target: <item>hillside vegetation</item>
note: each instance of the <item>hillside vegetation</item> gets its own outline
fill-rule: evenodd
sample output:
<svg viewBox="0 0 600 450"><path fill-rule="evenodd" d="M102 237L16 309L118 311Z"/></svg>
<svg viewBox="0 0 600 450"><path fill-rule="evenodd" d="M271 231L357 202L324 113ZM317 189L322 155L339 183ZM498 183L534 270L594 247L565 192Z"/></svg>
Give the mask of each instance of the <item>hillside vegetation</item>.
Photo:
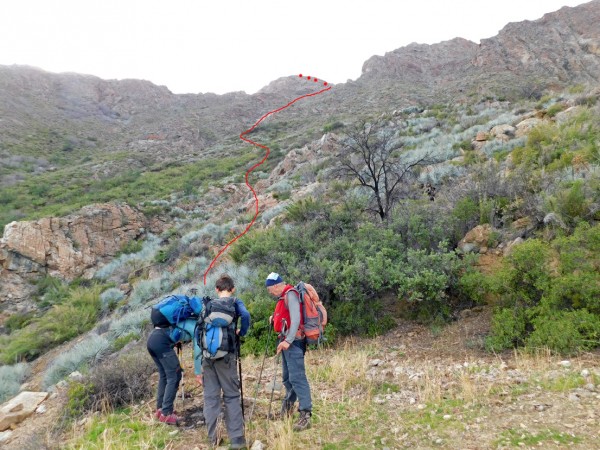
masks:
<svg viewBox="0 0 600 450"><path fill-rule="evenodd" d="M242 351L253 378L258 371L257 355L272 354L267 323L274 304L263 288L266 274L278 270L288 281L305 280L316 286L331 315L326 349L311 354L309 377L317 387L316 436L291 434L289 424L266 421L265 404L250 432L273 448L303 448L318 441L322 448L400 448L404 446L452 448L458 438L489 449L524 445L572 445L583 449L596 439L598 416L590 412L588 426L576 432L565 425L576 413L569 407L550 424L517 423L518 410L526 404L536 412L576 394L584 411L592 411L600 374L590 361L600 345L600 110L598 90L575 85L568 91L513 103L488 98L472 104L426 104L351 121L323 123L325 137L292 152L277 151L251 182L261 182L271 201L254 227L230 249L203 286L201 276L219 249L245 228L252 216L243 206L249 200L220 188L232 186L243 189L243 172L258 158L254 149L185 165L171 163L100 181L88 178L83 164L28 179L0 190L1 221L65 213L92 201L128 200L149 215L162 215L171 225L162 235L131 243L112 261L99 269L92 280L63 281L49 277L39 280L36 311L12 314L6 321L7 334L0 336L2 400L14 395L22 382L56 390L56 383L76 370L85 374L80 381L59 389L65 412L50 435L36 434L39 443L61 433L73 448L127 447L141 441L148 448L187 448L181 438L189 438L202 449L202 433L173 436L149 423L145 416L152 393L147 376L153 370L143 348L149 320L148 307L166 294L198 288L200 295L212 295L215 277L221 272L230 272L254 320ZM353 152L353 129L368 130L378 123L376 138L385 136L389 152L376 153L375 162L408 168L394 190L374 190L360 180L369 178L369 163ZM431 345L452 345L448 334L472 313L484 324L460 343L462 354L419 352ZM485 240L473 247L463 238L478 225L485 230ZM380 193L390 206L383 215L376 213ZM286 140L284 129L272 136L272 144ZM359 169L353 174L338 169L346 162ZM495 258L494 270L483 270L484 259ZM569 368L557 365L565 357L576 358ZM293 160L303 151L317 157ZM81 426L70 427L95 411ZM492 427L493 417L505 417Z"/></svg>

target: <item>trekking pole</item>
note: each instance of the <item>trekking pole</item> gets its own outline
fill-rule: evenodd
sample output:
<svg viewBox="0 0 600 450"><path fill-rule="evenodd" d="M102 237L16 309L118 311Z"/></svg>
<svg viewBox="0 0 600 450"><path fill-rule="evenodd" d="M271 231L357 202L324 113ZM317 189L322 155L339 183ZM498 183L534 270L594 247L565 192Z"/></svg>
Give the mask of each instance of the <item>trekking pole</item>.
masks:
<svg viewBox="0 0 600 450"><path fill-rule="evenodd" d="M236 332L237 352L238 365L239 377L240 385L241 403L242 417L244 417L244 406L243 385L242 376L241 353L241 348L240 337Z"/></svg>
<svg viewBox="0 0 600 450"><path fill-rule="evenodd" d="M257 399L258 391L262 377L265 362L271 335L272 329L271 325L269 328L267 339L265 346L265 349L261 366L258 380L255 386L254 396L252 406L249 415L248 422L250 425L253 414Z"/></svg>
<svg viewBox="0 0 600 450"><path fill-rule="evenodd" d="M269 407L267 419L269 420L271 417L271 412L272 404L275 388L277 374L277 370L279 363L280 358L279 353L274 360L275 362L274 375L271 392L269 404Z"/></svg>
<svg viewBox="0 0 600 450"><path fill-rule="evenodd" d="M185 399L184 390L184 370L182 362L182 346L180 341L176 345L178 358L182 376L180 384L181 388L182 410L183 412L184 408L184 397Z"/></svg>

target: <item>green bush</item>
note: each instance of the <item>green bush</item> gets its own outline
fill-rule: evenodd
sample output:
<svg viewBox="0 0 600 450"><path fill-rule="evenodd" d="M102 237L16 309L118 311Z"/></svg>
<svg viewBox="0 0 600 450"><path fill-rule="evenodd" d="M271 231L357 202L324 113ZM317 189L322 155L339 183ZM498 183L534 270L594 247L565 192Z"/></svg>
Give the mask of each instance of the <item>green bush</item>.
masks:
<svg viewBox="0 0 600 450"><path fill-rule="evenodd" d="M276 334L269 323L269 317L273 314L275 306L275 299L259 298L247 304L247 308L252 318L250 330L244 339L244 342L241 348L243 355L250 354L264 354L266 350L269 355L275 354L276 344Z"/></svg>
<svg viewBox="0 0 600 450"><path fill-rule="evenodd" d="M460 278L458 284L458 289L466 299L478 304L485 304L486 296L489 292L489 278L480 272L475 270L467 270Z"/></svg>
<svg viewBox="0 0 600 450"><path fill-rule="evenodd" d="M429 226L429 217L422 220L403 214L388 223L371 223L350 204L332 207L322 202L306 201L290 206L288 219L293 217L297 221L286 226L252 232L240 239L230 253L233 260L256 268L260 276L256 284L262 286L264 278L270 271L279 271L288 282L306 281L314 285L330 311L331 331L340 334L374 334L386 331L392 323L391 312L401 309L395 306L405 305L404 309L424 322L449 318L454 299L448 293L459 290L458 281L462 270L468 263L447 250L447 243L434 242L433 237L443 237L441 224ZM397 305L378 306L384 295ZM248 348L258 349L264 341L255 341ZM417 241L410 239L412 230L418 237ZM405 242L413 244L416 248L406 248Z"/></svg>
<svg viewBox="0 0 600 450"><path fill-rule="evenodd" d="M593 349L600 346L600 316L596 314L592 314L585 310L576 310L574 311L560 311L552 313L548 315L541 315L535 318L532 322L534 329L528 337L526 343L528 347L537 348L546 347L562 354L576 353Z"/></svg>
<svg viewBox="0 0 600 450"><path fill-rule="evenodd" d="M572 184L570 188L559 191L554 197L549 198L547 202L550 209L559 214L565 223L573 229L577 224L590 216L590 205L592 200L585 194L583 181L579 180Z"/></svg>
<svg viewBox="0 0 600 450"><path fill-rule="evenodd" d="M480 206L473 199L466 197L458 201L457 201L451 214L456 226L455 240L458 242L469 230L479 223L481 214Z"/></svg>
<svg viewBox="0 0 600 450"><path fill-rule="evenodd" d="M85 412L91 408L90 403L91 396L94 392L94 386L88 382L71 382L68 387L66 395L67 396L67 400L63 410L63 417L67 419L73 419L82 416Z"/></svg>
<svg viewBox="0 0 600 450"><path fill-rule="evenodd" d="M515 247L512 252L507 258L503 266L491 280L490 286L492 291L502 296L505 303L509 306L530 307L538 304L548 286L550 279L550 269L549 260L550 250L549 246L541 241L533 239Z"/></svg>
<svg viewBox="0 0 600 450"><path fill-rule="evenodd" d="M8 317L5 322L4 325L10 333L15 331L21 329L30 323L34 316L33 312L27 312L25 313L16 313Z"/></svg>
<svg viewBox="0 0 600 450"><path fill-rule="evenodd" d="M143 241L139 240L131 240L126 243L122 248L117 256L121 254L128 254L137 253L141 251L143 247Z"/></svg>
<svg viewBox="0 0 600 450"><path fill-rule="evenodd" d="M345 126L342 122L338 121L337 121L330 123L326 124L323 128L323 132L326 133L331 132L344 127Z"/></svg>
<svg viewBox="0 0 600 450"><path fill-rule="evenodd" d="M381 303L377 301L359 302L345 301L335 305L329 313L335 323L336 330L343 335L350 335L355 334L359 335L374 336L384 333L394 327L396 324L390 313L384 310Z"/></svg>
<svg viewBox="0 0 600 450"><path fill-rule="evenodd" d="M44 352L89 330L95 325L100 311L100 298L101 286L94 286L90 288L77 288L70 290L68 295L61 304L54 305L42 316L33 320L29 325L11 334L10 338L0 349L0 361L5 364L34 359Z"/></svg>
<svg viewBox="0 0 600 450"><path fill-rule="evenodd" d="M487 347L494 351L524 345L528 347L547 347L557 352L567 354L593 349L600 346L600 225L592 227L584 223L579 226L572 235L559 238L550 243L534 240L529 241L515 248L502 269L486 279L491 292L499 296L503 306L494 313L490 335L487 340Z"/></svg>
<svg viewBox="0 0 600 450"><path fill-rule="evenodd" d="M564 110L564 105L560 103L556 103L547 108L546 112L547 116L552 117L553 117L560 112Z"/></svg>
<svg viewBox="0 0 600 450"><path fill-rule="evenodd" d="M61 280L57 278L49 276L45 276L36 281L36 296L39 300L39 304L42 308L61 303L68 297L69 291L69 286Z"/></svg>
<svg viewBox="0 0 600 450"><path fill-rule="evenodd" d="M112 344L112 350L114 351L118 351L125 347L126 345L135 340L139 339L139 334L134 332L131 333L117 338L116 338L114 342Z"/></svg>
<svg viewBox="0 0 600 450"><path fill-rule="evenodd" d="M502 308L494 312L491 327L493 331L491 335L486 338L486 349L494 351L498 351L519 346L523 344L528 326L527 311L521 308Z"/></svg>

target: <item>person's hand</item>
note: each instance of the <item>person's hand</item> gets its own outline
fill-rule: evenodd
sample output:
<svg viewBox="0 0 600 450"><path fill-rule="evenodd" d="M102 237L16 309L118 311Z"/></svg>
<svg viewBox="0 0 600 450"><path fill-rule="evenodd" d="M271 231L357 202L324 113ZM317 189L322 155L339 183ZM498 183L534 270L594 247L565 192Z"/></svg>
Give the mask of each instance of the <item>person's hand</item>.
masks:
<svg viewBox="0 0 600 450"><path fill-rule="evenodd" d="M203 386L203 379L202 375L196 375L196 379L197 383L201 386Z"/></svg>
<svg viewBox="0 0 600 450"><path fill-rule="evenodd" d="M272 314L269 318L269 324L272 325L273 323L273 316Z"/></svg>
<svg viewBox="0 0 600 450"><path fill-rule="evenodd" d="M288 350L290 346L289 342L285 341L280 342L278 346L277 347L277 353L278 355L281 351Z"/></svg>

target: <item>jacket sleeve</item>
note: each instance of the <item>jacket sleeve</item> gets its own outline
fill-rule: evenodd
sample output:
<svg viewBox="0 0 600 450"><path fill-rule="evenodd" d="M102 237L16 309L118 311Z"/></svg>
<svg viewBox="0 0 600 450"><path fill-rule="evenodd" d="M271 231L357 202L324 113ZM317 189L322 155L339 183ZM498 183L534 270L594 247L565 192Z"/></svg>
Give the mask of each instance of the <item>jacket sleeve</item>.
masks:
<svg viewBox="0 0 600 450"><path fill-rule="evenodd" d="M194 369L195 375L201 375L202 371L202 352L197 342L194 338L195 330L197 321L193 319L189 319L184 322L183 327L184 332L181 341L184 342L192 342L193 347L193 351Z"/></svg>
<svg viewBox="0 0 600 450"><path fill-rule="evenodd" d="M236 312L241 319L240 336L245 336L249 330L250 324L250 314L246 308L242 300L236 298L235 304L236 308Z"/></svg>
<svg viewBox="0 0 600 450"><path fill-rule="evenodd" d="M300 302L298 297L296 293L292 291L288 291L286 295L287 306L290 314L290 324L285 339L289 344L292 344L296 337L296 335L300 326L301 317L300 306Z"/></svg>

